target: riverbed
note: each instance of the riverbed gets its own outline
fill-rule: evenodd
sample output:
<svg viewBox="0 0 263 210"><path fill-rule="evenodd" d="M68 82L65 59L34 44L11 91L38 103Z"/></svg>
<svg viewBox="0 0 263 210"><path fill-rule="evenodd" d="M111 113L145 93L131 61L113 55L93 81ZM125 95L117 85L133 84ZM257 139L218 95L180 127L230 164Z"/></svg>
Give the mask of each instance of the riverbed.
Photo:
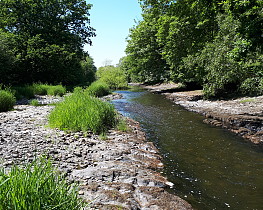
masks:
<svg viewBox="0 0 263 210"><path fill-rule="evenodd" d="M172 193L177 194L191 203L194 208L199 209L262 209L263 203L262 199L263 185L263 157L262 148L222 128L209 125L203 123L204 117L196 113L190 112L166 99L164 96L147 92L117 91L123 95L123 99L118 99L113 102L118 110L124 115L132 118L140 123L147 136L147 139L153 142L158 148L164 158L165 169L162 171L175 186L171 190Z"/></svg>

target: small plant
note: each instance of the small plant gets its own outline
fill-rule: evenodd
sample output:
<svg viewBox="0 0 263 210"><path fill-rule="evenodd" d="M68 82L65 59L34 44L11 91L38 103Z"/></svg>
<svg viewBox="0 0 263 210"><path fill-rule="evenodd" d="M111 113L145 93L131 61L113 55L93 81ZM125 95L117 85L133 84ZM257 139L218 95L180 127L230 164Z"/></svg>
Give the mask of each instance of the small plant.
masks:
<svg viewBox="0 0 263 210"><path fill-rule="evenodd" d="M63 96L66 92L66 88L61 85L58 85L54 86L48 86L47 90L47 94L49 95L56 96Z"/></svg>
<svg viewBox="0 0 263 210"><path fill-rule="evenodd" d="M24 98L31 99L29 98L34 98L35 95L33 86L27 85L25 86L13 87L12 89L14 90L15 94L15 96L18 100Z"/></svg>
<svg viewBox="0 0 263 210"><path fill-rule="evenodd" d="M56 170L52 165L50 161L40 158L32 163L28 164L23 167L13 166L9 173L5 173L4 169L0 169L0 210L11 209L26 209L30 210L41 209L81 209L84 205L81 199L77 197L77 189L75 185L69 184L67 182Z"/></svg>
<svg viewBox="0 0 263 210"><path fill-rule="evenodd" d="M90 95L97 97L101 97L109 94L110 93L110 89L108 85L106 83L99 80L94 82L86 89L86 93L88 93Z"/></svg>
<svg viewBox="0 0 263 210"><path fill-rule="evenodd" d="M130 128L129 128L125 119L126 118L120 118L118 121L117 128L119 131L126 132L130 130Z"/></svg>
<svg viewBox="0 0 263 210"><path fill-rule="evenodd" d="M245 99L240 101L240 103L254 102L256 102L256 100L252 98L248 98L250 99Z"/></svg>
<svg viewBox="0 0 263 210"><path fill-rule="evenodd" d="M99 139L104 141L108 139L107 134L104 132L103 132L99 135Z"/></svg>
<svg viewBox="0 0 263 210"><path fill-rule="evenodd" d="M50 113L49 118L49 123L50 127L57 128L62 130L81 131L91 131L95 133L101 133L106 131L111 127L115 126L116 122L116 113L113 105L90 96L86 94L80 89L76 89L72 95L66 97L64 101L56 105L55 109Z"/></svg>
<svg viewBox="0 0 263 210"><path fill-rule="evenodd" d="M0 88L0 112L3 112L12 110L14 106L16 101L14 96L12 92L8 90L1 90Z"/></svg>
<svg viewBox="0 0 263 210"><path fill-rule="evenodd" d="M30 105L37 106L39 106L39 104L38 100L34 99L30 101Z"/></svg>

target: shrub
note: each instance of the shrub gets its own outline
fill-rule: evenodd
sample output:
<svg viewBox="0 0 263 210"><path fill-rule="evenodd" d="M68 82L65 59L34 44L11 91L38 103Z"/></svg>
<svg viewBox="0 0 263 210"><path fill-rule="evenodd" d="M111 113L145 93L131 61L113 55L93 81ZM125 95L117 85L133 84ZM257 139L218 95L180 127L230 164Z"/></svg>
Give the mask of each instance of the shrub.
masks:
<svg viewBox="0 0 263 210"><path fill-rule="evenodd" d="M35 83L31 86L33 86L34 94L39 95L47 95L47 91L49 86L48 85L39 83L40 84Z"/></svg>
<svg viewBox="0 0 263 210"><path fill-rule="evenodd" d="M0 169L0 209L26 209L30 210L39 209L80 209L85 204L77 196L77 189L75 185L69 185L63 177L55 170L50 161L48 161L43 158L37 160L32 163L20 168L14 165L9 173L5 173L4 169Z"/></svg>
<svg viewBox="0 0 263 210"><path fill-rule="evenodd" d="M77 88L72 95L66 97L64 101L56 105L55 109L50 113L49 118L49 123L50 127L57 128L64 130L79 131L87 131L89 130L95 133L100 133L104 132L116 124L116 114L113 105L106 102L102 102L101 100L92 97L86 94L82 90Z"/></svg>
<svg viewBox="0 0 263 210"><path fill-rule="evenodd" d="M35 93L34 94L34 89L32 85L30 86L31 85L28 85L24 86L20 86L11 88L13 89L15 93L15 97L19 100L20 99L25 98L29 99L34 97Z"/></svg>
<svg viewBox="0 0 263 210"><path fill-rule="evenodd" d="M110 93L110 89L108 85L106 83L99 80L95 82L94 82L86 89L86 93L88 93L88 94L93 96L100 97L107 95Z"/></svg>
<svg viewBox="0 0 263 210"><path fill-rule="evenodd" d="M38 106L39 104L38 100L34 99L30 101L30 104L34 106Z"/></svg>
<svg viewBox="0 0 263 210"><path fill-rule="evenodd" d="M115 90L118 89L124 89L128 88L127 78L126 77L125 72L120 69L119 67L110 66L106 66L104 67L100 67L96 73L96 75L99 79L101 81L105 82L110 88Z"/></svg>
<svg viewBox="0 0 263 210"><path fill-rule="evenodd" d="M0 88L0 112L8 111L14 108L12 107L14 106L16 101L14 95L10 91L6 90L1 90Z"/></svg>
<svg viewBox="0 0 263 210"><path fill-rule="evenodd" d="M49 95L58 96L63 96L66 92L66 88L61 85L58 85L54 86L48 86L47 90L47 94Z"/></svg>

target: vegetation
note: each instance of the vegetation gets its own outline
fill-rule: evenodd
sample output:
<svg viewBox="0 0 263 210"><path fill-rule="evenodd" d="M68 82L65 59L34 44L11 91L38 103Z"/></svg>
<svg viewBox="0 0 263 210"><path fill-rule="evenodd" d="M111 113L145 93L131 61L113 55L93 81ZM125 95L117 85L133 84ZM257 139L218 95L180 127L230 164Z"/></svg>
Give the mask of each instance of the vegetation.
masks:
<svg viewBox="0 0 263 210"><path fill-rule="evenodd" d="M44 1L38 0L34 1L30 0L1 0L0 15L0 83L7 85L18 86L39 82L51 84L75 85L78 84L90 84L94 79L96 69L90 56L83 50L84 44L91 44L90 38L95 36L94 29L89 26L89 12L91 5L87 4L85 0L79 0L71 1L63 0L59 1L55 0Z"/></svg>
<svg viewBox="0 0 263 210"><path fill-rule="evenodd" d="M66 92L66 88L61 85L50 85L38 83L34 83L33 85L28 85L22 86L12 87L13 91L14 92L17 99L28 98L26 99L34 98L35 95L46 95L59 96L63 96Z"/></svg>
<svg viewBox="0 0 263 210"><path fill-rule="evenodd" d="M97 78L101 81L107 84L110 88L114 90L121 89L126 89L128 86L127 79L124 71L119 67L110 66L106 66L104 67L100 67L96 73Z"/></svg>
<svg viewBox="0 0 263 210"><path fill-rule="evenodd" d="M80 209L83 207L83 203L77 196L77 191L76 186L68 184L64 178L55 170L50 161L48 161L43 158L38 160L37 160L30 164L28 164L23 167L13 166L9 173L5 173L4 169L0 170L0 210L15 209L26 209L30 210L41 209Z"/></svg>
<svg viewBox="0 0 263 210"><path fill-rule="evenodd" d="M126 50L127 56L123 58L120 67L127 75L129 81L136 82L156 83L166 81L180 82L191 88L202 87L207 98L226 96L235 93L247 95L257 95L263 93L263 57L262 52L263 48L262 13L263 2L259 0L248 1L238 0L234 1L230 0L222 1L224 0L180 0L176 1L162 0L140 0L141 5L143 12L143 20L139 22L135 27L131 29Z"/></svg>
<svg viewBox="0 0 263 210"><path fill-rule="evenodd" d="M106 131L110 128L115 126L116 122L116 113L114 109L113 105L106 102L104 102L99 99L92 97L87 94L80 88L76 88L73 94L69 96L65 97L64 101L56 105L55 109L51 113L49 117L49 125L54 128L58 128L63 130L78 131L91 131L95 133L102 133Z"/></svg>
<svg viewBox="0 0 263 210"><path fill-rule="evenodd" d="M108 85L105 82L98 80L94 82L84 91L88 94L92 96L99 97L101 97L109 94L110 93L110 89Z"/></svg>
<svg viewBox="0 0 263 210"><path fill-rule="evenodd" d="M35 106L39 106L39 104L38 100L34 99L30 101L30 105Z"/></svg>
<svg viewBox="0 0 263 210"><path fill-rule="evenodd" d="M2 90L0 86L0 112L3 112L12 110L14 106L16 101L14 96L12 92L10 90L6 89L7 90Z"/></svg>

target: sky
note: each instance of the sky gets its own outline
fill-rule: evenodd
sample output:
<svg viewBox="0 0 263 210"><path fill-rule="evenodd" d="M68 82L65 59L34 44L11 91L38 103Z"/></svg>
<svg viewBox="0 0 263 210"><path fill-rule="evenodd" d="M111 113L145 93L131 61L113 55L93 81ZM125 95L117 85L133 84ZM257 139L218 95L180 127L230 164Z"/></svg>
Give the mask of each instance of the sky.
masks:
<svg viewBox="0 0 263 210"><path fill-rule="evenodd" d="M88 46L86 45L84 49L88 52L93 59L97 68L102 66L109 65L114 65L118 64L120 58L125 56L125 49L127 44L126 39L129 33L129 29L136 25L135 21L141 20L141 9L137 0L87 0L87 3L94 4L90 11L90 26L96 29L97 36L92 39L92 46Z"/></svg>

